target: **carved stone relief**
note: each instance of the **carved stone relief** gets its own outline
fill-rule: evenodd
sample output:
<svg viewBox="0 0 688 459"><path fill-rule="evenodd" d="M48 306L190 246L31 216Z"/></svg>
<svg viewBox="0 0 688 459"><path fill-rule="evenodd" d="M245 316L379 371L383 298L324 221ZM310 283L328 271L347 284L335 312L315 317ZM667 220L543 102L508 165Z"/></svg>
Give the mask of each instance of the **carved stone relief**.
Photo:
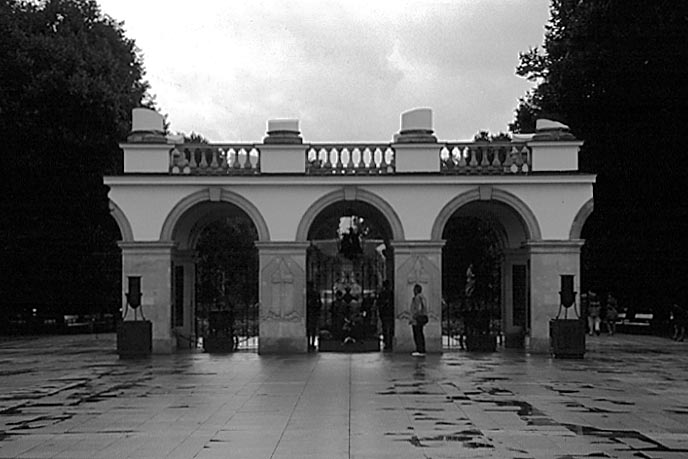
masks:
<svg viewBox="0 0 688 459"><path fill-rule="evenodd" d="M261 319L265 321L271 321L300 322L303 318L303 307L304 271L290 256L275 256L261 272L263 295L261 311Z"/></svg>

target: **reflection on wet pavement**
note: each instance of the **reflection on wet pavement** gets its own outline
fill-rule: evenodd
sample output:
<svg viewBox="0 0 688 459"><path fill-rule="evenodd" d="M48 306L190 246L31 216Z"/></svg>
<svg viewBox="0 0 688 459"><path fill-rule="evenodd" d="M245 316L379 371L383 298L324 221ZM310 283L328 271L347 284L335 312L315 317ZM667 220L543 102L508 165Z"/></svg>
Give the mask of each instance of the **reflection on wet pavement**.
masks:
<svg viewBox="0 0 688 459"><path fill-rule="evenodd" d="M161 457L342 458L365 457L413 458L478 457L521 458L679 458L688 456L688 365L683 356L688 345L650 336L591 337L585 360L568 361L516 352L472 355L463 351L418 359L401 354L317 354L281 357L246 354L211 355L199 353L183 353L137 361L119 360L114 352L114 336L102 335L0 341L0 457Z"/></svg>

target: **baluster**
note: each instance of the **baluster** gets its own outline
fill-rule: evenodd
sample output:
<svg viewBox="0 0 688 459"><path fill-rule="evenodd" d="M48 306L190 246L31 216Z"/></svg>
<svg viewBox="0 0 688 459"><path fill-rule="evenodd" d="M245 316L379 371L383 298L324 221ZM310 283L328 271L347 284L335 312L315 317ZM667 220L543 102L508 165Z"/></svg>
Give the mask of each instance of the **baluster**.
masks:
<svg viewBox="0 0 688 459"><path fill-rule="evenodd" d="M220 148L220 168L223 172L227 170L227 150L226 148L222 148L221 150Z"/></svg>
<svg viewBox="0 0 688 459"><path fill-rule="evenodd" d="M364 161L365 165L364 167L368 173L371 173L375 168L375 162L373 156L374 156L372 151L371 151L369 147L366 147L363 152L364 153L360 156L362 157L362 161Z"/></svg>
<svg viewBox="0 0 688 459"><path fill-rule="evenodd" d="M370 152L372 153L371 160L371 167L372 171L376 174L380 174L381 164L384 159L382 152L379 148L375 148Z"/></svg>
<svg viewBox="0 0 688 459"><path fill-rule="evenodd" d="M351 156L359 158L358 159L356 168L362 170L360 171L365 171L366 167L365 163L363 159L363 155L358 147L355 147Z"/></svg>
<svg viewBox="0 0 688 459"><path fill-rule="evenodd" d="M393 173L395 170L395 154L394 150L390 147L386 148L385 156L389 155L388 156L388 165L386 171L389 172Z"/></svg>
<svg viewBox="0 0 688 459"><path fill-rule="evenodd" d="M376 158L379 152L379 155L380 159L378 167L378 173L386 174L388 165L386 159L386 152L383 152L379 147L377 148L376 148L375 152Z"/></svg>
<svg viewBox="0 0 688 459"><path fill-rule="evenodd" d="M317 155L317 151L312 147L310 147L307 152L306 159L306 163L307 173L315 173L319 168L319 163Z"/></svg>
<svg viewBox="0 0 688 459"><path fill-rule="evenodd" d="M501 167L500 153L501 149L502 148L495 147L493 148L494 156L492 163L492 167L494 172L499 172Z"/></svg>
<svg viewBox="0 0 688 459"><path fill-rule="evenodd" d="M522 155L525 155L525 160L522 168L522 172L527 174L530 170L530 151L527 146L526 147L525 145L521 147Z"/></svg>
<svg viewBox="0 0 688 459"><path fill-rule="evenodd" d="M254 173L260 173L260 163L261 157L260 150L259 150L254 147L254 148L250 151L255 152L255 156L256 160L254 166L253 165Z"/></svg>
<svg viewBox="0 0 688 459"><path fill-rule="evenodd" d="M355 168L352 151L345 147L342 151L342 155L346 154L346 169L345 173L349 173L350 174L355 172L354 170Z"/></svg>
<svg viewBox="0 0 688 459"><path fill-rule="evenodd" d="M228 173L232 174L231 173L231 169L233 168L233 164L235 153L235 149L231 146L226 152L227 169Z"/></svg>
<svg viewBox="0 0 688 459"><path fill-rule="evenodd" d="M456 155L458 152L456 146L450 148L445 146L442 150L440 154L443 155L443 151L446 150L446 154L447 156L444 162L444 166L446 170L455 171L457 163L456 160Z"/></svg>
<svg viewBox="0 0 688 459"><path fill-rule="evenodd" d="M483 147L482 149L481 147L482 157L480 165L481 170L489 170L490 163L488 157L488 156L490 149L489 147Z"/></svg>
<svg viewBox="0 0 688 459"><path fill-rule="evenodd" d="M458 159L459 157L458 164L459 170L463 173L467 172L467 168L468 164L466 159L470 151L470 149L467 150L467 147L456 147L455 148L458 152Z"/></svg>
<svg viewBox="0 0 688 459"><path fill-rule="evenodd" d="M254 149L252 147L250 150L246 150L246 155L243 167L245 171L250 171L252 168L252 164L251 153L252 155Z"/></svg>
<svg viewBox="0 0 688 459"><path fill-rule="evenodd" d="M523 163L521 153L519 149L520 148L514 147L513 152L514 152L515 160L516 172L521 172Z"/></svg>
<svg viewBox="0 0 688 459"><path fill-rule="evenodd" d="M201 160L199 164L199 166L201 169L205 169L208 167L207 156L206 158L207 150L205 149L199 149L201 156Z"/></svg>
<svg viewBox="0 0 688 459"><path fill-rule="evenodd" d="M473 171L477 168L478 164L476 152L477 148L471 146L467 148L469 148L470 158L469 164L468 164Z"/></svg>
<svg viewBox="0 0 688 459"><path fill-rule="evenodd" d="M454 146L453 148L452 146L450 153L450 157L451 165L454 170L460 169L462 157L463 152L461 148Z"/></svg>
<svg viewBox="0 0 688 459"><path fill-rule="evenodd" d="M342 171L343 167L342 159L341 156L340 151L338 151L334 146L331 150L331 154L334 154L336 159L335 166L335 171L338 173Z"/></svg>
<svg viewBox="0 0 688 459"><path fill-rule="evenodd" d="M330 155L326 149L321 147L320 152L320 156L323 157L324 155L325 160L324 167L328 170L332 168L332 163L330 159Z"/></svg>
<svg viewBox="0 0 688 459"><path fill-rule="evenodd" d="M189 165L192 171L198 167L198 164L196 160L196 153L200 150L196 149L194 150L190 150L190 163Z"/></svg>
<svg viewBox="0 0 688 459"><path fill-rule="evenodd" d="M177 163L177 157L178 159L180 153L178 152L176 148L172 148L170 151L169 164L170 172L174 174L178 174L180 172Z"/></svg>
<svg viewBox="0 0 688 459"><path fill-rule="evenodd" d="M219 166L218 157L218 149L213 147L212 152L212 157L211 161L210 166L212 169L217 170Z"/></svg>
<svg viewBox="0 0 688 459"><path fill-rule="evenodd" d="M512 170L513 162L513 158L512 158L515 147L510 148L512 149L506 149L505 160L503 164L503 169L505 173L513 173L514 171Z"/></svg>
<svg viewBox="0 0 688 459"><path fill-rule="evenodd" d="M441 171L452 170L453 168L453 162L450 153L448 149L445 144L440 150L439 155L440 163L440 167Z"/></svg>
<svg viewBox="0 0 688 459"><path fill-rule="evenodd" d="M232 166L233 169L241 169L241 165L239 157L240 153L245 154L245 152L244 148L240 148L236 150L235 150L233 163Z"/></svg>

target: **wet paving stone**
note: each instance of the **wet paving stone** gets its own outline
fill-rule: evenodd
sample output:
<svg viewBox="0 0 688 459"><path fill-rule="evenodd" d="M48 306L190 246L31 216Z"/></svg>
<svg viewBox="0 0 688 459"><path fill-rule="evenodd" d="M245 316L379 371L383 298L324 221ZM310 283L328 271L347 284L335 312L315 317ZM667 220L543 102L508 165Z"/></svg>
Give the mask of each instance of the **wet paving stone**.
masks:
<svg viewBox="0 0 688 459"><path fill-rule="evenodd" d="M688 344L655 337L623 335L590 337L584 360L570 361L512 351L474 355L461 350L420 360L397 354L331 354L268 356L242 353L217 355L190 352L141 360L121 360L116 356L114 335L79 335L0 341L0 457L233 457L230 453L244 452L244 457L333 457L385 457L406 458L429 457L566 458L600 457L617 458L688 458L688 365L685 359Z"/></svg>

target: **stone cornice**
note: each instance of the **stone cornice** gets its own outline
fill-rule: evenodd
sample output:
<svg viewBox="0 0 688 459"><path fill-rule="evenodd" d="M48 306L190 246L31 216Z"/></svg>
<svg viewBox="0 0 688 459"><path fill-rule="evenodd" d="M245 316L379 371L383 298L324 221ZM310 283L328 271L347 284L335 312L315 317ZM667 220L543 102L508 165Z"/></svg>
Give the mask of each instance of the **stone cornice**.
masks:
<svg viewBox="0 0 688 459"><path fill-rule="evenodd" d="M258 249L260 254L279 253L292 251L297 252L304 252L310 246L310 242L301 242L279 241L256 241L255 245Z"/></svg>
<svg viewBox="0 0 688 459"><path fill-rule="evenodd" d="M248 176L186 176L162 174L130 174L104 177L105 185L126 186L213 186L261 185L278 186L290 185L309 186L340 185L416 185L431 186L454 185L484 185L517 184L521 185L538 184L595 184L596 175L576 173L543 173L524 175L446 175L437 173L413 174L314 176L302 174L264 174Z"/></svg>
<svg viewBox="0 0 688 459"><path fill-rule="evenodd" d="M446 242L445 240L404 240L402 241L396 240L390 242L392 247L396 252L403 251L436 250L441 250L444 246Z"/></svg>

